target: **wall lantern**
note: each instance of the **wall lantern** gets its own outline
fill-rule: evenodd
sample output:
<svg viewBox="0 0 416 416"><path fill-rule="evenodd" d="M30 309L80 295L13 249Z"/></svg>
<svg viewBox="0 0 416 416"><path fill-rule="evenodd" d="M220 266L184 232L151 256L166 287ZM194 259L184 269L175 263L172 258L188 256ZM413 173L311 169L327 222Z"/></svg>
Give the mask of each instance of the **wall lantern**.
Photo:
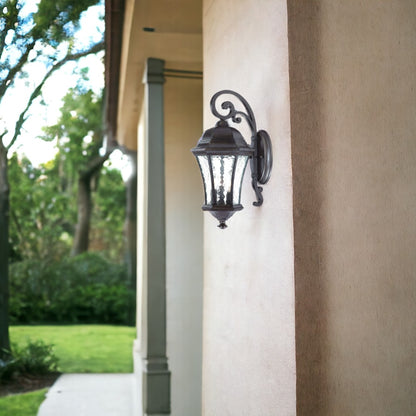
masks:
<svg viewBox="0 0 416 416"><path fill-rule="evenodd" d="M208 211L219 220L219 226L222 230L227 227L226 222L235 212L244 209L240 202L243 177L249 158L251 170L252 186L255 192L257 201L253 202L253 206L261 206L263 202L262 189L258 184L264 184L268 182L272 167L272 154L271 141L267 132L263 130L257 131L255 117L249 104L241 95L231 90L222 90L213 95L210 102L211 111L219 120L214 127L205 131L199 140L196 147L191 150L197 159L202 176L205 194L205 203L202 207L203 211ZM231 119L233 123L240 123L243 117L246 120L251 131L251 142L249 146L239 131L229 126L227 120ZM237 98L244 107L245 111L238 111L232 102L228 101L222 102L221 107L227 114L220 114L216 106L217 99L223 95L231 95Z"/></svg>

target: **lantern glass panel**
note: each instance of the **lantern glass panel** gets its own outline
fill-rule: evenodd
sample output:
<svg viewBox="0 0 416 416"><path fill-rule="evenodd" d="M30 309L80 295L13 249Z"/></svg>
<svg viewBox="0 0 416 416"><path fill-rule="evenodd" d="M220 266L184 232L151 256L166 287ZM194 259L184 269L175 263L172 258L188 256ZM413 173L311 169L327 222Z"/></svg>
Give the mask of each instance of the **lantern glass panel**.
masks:
<svg viewBox="0 0 416 416"><path fill-rule="evenodd" d="M248 160L248 156L239 156L237 160L236 165L234 179L234 183L233 188L234 192L233 197L233 204L236 205L240 204L242 182L247 164Z"/></svg>
<svg viewBox="0 0 416 416"><path fill-rule="evenodd" d="M197 160L200 168L203 180L204 186L205 196L205 200L207 205L211 205L213 203L212 198L212 186L210 169L209 165L208 156L203 155L205 156L197 156Z"/></svg>
<svg viewBox="0 0 416 416"><path fill-rule="evenodd" d="M231 194L232 188L232 183L233 173L235 161L235 156L223 155L212 155L211 158L214 186L216 193L214 204L219 205L224 205L232 203L232 198Z"/></svg>

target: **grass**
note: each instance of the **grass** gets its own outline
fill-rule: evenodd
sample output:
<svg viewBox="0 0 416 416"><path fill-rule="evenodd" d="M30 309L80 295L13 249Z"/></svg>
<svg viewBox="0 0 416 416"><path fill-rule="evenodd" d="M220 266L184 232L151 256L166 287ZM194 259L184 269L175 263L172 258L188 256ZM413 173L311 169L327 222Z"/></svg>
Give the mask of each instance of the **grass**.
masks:
<svg viewBox="0 0 416 416"><path fill-rule="evenodd" d="M23 394L8 396L4 397L0 399L0 416L35 416L41 403L44 400L47 389L43 389L37 391Z"/></svg>
<svg viewBox="0 0 416 416"><path fill-rule="evenodd" d="M128 373L133 371L132 352L132 344L135 337L135 328L119 326L99 325L73 325L69 326L14 326L10 327L11 342L20 345L26 344L27 340L42 340L48 344L53 344L55 353L59 360L59 371L66 373ZM47 388L33 392L8 396L0 398L0 416L35 416L41 403L44 399Z"/></svg>
<svg viewBox="0 0 416 416"><path fill-rule="evenodd" d="M128 373L133 371L132 350L132 345L135 334L135 328L121 326L99 325L72 325L68 326L11 326L10 331L11 342L22 346L29 339L35 340L40 339L46 343L54 345L54 351L59 360L58 371L66 373Z"/></svg>

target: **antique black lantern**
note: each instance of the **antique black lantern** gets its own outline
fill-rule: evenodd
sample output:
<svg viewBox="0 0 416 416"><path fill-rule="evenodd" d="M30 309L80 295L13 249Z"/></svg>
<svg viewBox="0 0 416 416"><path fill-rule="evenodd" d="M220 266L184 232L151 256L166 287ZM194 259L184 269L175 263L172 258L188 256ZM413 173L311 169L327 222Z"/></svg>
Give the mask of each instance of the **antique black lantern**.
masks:
<svg viewBox="0 0 416 416"><path fill-rule="evenodd" d="M222 90L213 95L210 103L211 111L219 120L215 127L205 131L192 152L196 157L201 171L205 194L205 203L202 207L203 211L208 211L219 220L219 227L222 229L227 227L226 222L235 212L244 209L240 202L243 177L248 161L250 160L252 183L257 199L252 205L259 206L263 203L262 188L258 184L265 184L269 180L272 166L272 158L271 141L269 135L263 130L257 131L255 118L251 108L246 100L239 94L231 90ZM231 95L237 98L243 104L245 111L238 111L230 101L224 101L221 105L222 109L228 111L224 115L219 113L216 107L216 101L220 95ZM251 142L249 146L239 131L228 124L228 119L235 123L240 123L243 117L247 122L251 131Z"/></svg>

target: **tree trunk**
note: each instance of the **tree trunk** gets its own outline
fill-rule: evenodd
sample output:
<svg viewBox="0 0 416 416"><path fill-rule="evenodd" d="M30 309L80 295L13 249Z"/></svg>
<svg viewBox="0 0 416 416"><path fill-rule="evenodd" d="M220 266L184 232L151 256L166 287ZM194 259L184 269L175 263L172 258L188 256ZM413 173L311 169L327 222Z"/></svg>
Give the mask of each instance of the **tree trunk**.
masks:
<svg viewBox="0 0 416 416"><path fill-rule="evenodd" d="M9 266L8 268L9 260L9 198L8 167L7 156L7 150L0 139L0 358L5 359L9 355L6 351L10 351L9 324L9 313L8 309L9 299Z"/></svg>
<svg viewBox="0 0 416 416"><path fill-rule="evenodd" d="M82 175L79 179L78 183L77 218L77 222L71 255L75 256L84 252L88 251L89 241L90 220L92 208L91 185L91 179L90 175Z"/></svg>
<svg viewBox="0 0 416 416"><path fill-rule="evenodd" d="M126 183L126 212L125 227L126 249L126 259L129 288L136 294L137 266L137 153L133 152L129 154L132 168L132 173ZM128 308L128 323L134 326L136 317L136 306L135 297L131 299L131 303Z"/></svg>
<svg viewBox="0 0 416 416"><path fill-rule="evenodd" d="M77 202L78 206L77 222L71 256L75 256L84 252L88 251L89 244L90 221L92 209L92 192L93 184L96 179L103 164L108 158L110 153L108 153L103 156L99 156L92 160L90 162L84 171L80 172L78 183L78 198Z"/></svg>

